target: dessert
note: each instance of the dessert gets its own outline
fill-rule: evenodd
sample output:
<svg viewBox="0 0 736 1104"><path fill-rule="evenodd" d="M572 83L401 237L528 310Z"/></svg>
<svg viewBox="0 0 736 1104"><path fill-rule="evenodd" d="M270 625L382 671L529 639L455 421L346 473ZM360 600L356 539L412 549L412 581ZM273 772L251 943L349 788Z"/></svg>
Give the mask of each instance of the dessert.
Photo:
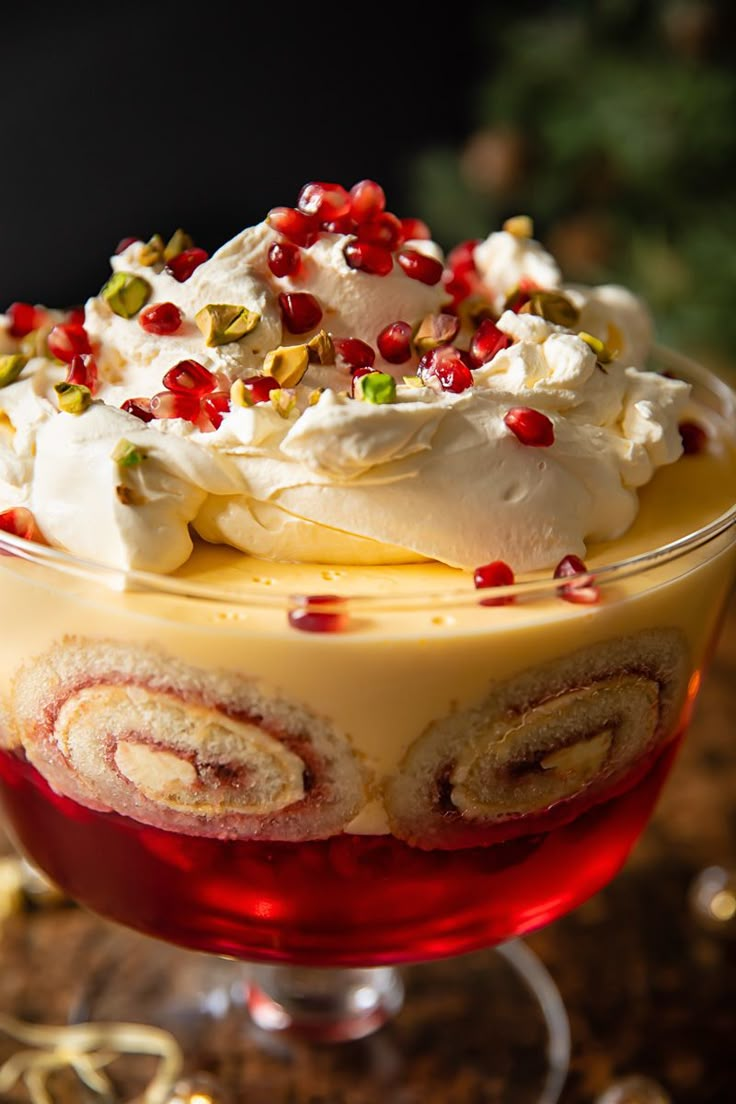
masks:
<svg viewBox="0 0 736 1104"><path fill-rule="evenodd" d="M23 845L55 879L101 913L186 945L242 957L362 965L465 951L536 927L583 900L614 875L644 825L689 716L732 575L736 468L729 392L707 375L649 365L651 326L645 307L626 289L569 287L523 217L443 258L423 223L391 215L378 186L365 180L348 192L335 184L307 184L296 208L278 208L209 257L183 234L122 242L104 289L73 316L15 303L0 326L0 549L0 595L11 632L2 639L0 776L9 820Z"/></svg>

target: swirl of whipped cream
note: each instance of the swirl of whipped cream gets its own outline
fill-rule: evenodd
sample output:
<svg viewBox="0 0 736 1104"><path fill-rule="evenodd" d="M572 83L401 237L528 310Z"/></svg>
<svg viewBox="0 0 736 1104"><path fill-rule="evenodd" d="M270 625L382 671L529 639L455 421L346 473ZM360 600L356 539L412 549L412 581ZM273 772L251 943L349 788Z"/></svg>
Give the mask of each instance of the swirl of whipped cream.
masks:
<svg viewBox="0 0 736 1104"><path fill-rule="evenodd" d="M467 569L498 557L520 571L548 567L567 554L585 555L585 541L617 538L638 512L637 488L682 452L677 427L687 400L687 385L643 370L651 324L640 302L623 288L564 288L556 264L537 242L501 230L475 251L476 272L508 345L472 372L472 385L461 391L445 390L420 367L416 348L401 366L387 364L377 351L374 368L396 379L395 395L378 404L352 395L350 368L339 355L312 357L304 375L277 391L280 399L243 407L233 400L219 423L173 417L145 422L119 408L128 398L156 395L166 372L183 359L194 360L213 373L221 392L239 379L262 375L273 349L304 345L319 327L301 336L287 332L279 295L309 292L323 312L319 326L335 338L358 338L376 350L380 330L399 320L415 328L447 302L442 285L409 277L397 261L385 277L352 268L345 257L350 236L326 231L302 251L297 275L276 277L268 264L269 249L280 237L264 222L239 234L181 283L162 265L142 265L140 242L113 258L113 270L147 280L150 303L171 302L181 311L182 325L170 336L151 335L134 318L121 317L102 294L87 303L85 323L101 374L93 402L80 416L58 410L53 385L65 378L64 368L37 357L0 394L0 505L28 505L50 543L118 568L170 572L186 561L192 550L191 532L262 557L309 562L376 564L432 560ZM561 289L580 316L573 330L502 306L523 278L544 289ZM239 339L209 346L194 317L209 304L236 304L259 316L256 327ZM545 448L527 447L511 432L504 418L513 407L532 407L552 422L555 443ZM610 343L614 359L602 366L586 333ZM139 463L123 469L117 461L121 442L137 451ZM411 242L409 248L436 258L434 242ZM455 341L460 358L473 335L464 328ZM80 516L95 517L95 526L79 525Z"/></svg>

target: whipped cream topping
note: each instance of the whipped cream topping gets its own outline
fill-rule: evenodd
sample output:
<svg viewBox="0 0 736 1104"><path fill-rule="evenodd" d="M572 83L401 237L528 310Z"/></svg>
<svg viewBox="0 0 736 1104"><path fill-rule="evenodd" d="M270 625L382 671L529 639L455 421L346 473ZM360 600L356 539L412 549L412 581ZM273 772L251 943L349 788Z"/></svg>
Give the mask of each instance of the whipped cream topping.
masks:
<svg viewBox="0 0 736 1104"><path fill-rule="evenodd" d="M85 322L100 374L92 403L79 415L59 410L53 386L66 379L66 367L43 357L32 358L16 381L0 389L0 507L28 505L49 543L118 568L170 572L188 560L193 533L261 557L308 562L377 564L432 560L467 569L503 558L518 572L552 566L565 554L585 555L585 541L617 538L631 523L638 509L636 489L682 452L678 428L688 397L687 385L643 370L651 331L648 315L636 297L621 287L564 287L555 260L534 241L500 230L475 249L476 270L507 346L472 371L472 387L446 391L414 352L403 365L386 364L375 344L380 331L395 320L414 327L448 301L442 286L409 277L396 262L385 277L350 267L345 257L346 234L324 233L302 252L298 274L277 278L268 265L268 251L280 237L265 222L238 234L180 284L163 266L141 264L139 241L111 260L114 271L144 278L150 287L149 303L174 302L183 316L177 332L163 337L145 331L136 317L121 317L101 294L86 303ZM350 368L338 354L310 364L303 377L251 406L232 402L217 425L204 418L158 418L147 422L119 408L128 399L161 393L163 375L181 360L194 359L214 375L218 392L227 392L235 380L262 375L267 355L277 347L302 345L314 334L289 334L278 305L281 292L314 295L323 313L319 326L335 338L359 338L377 351L374 367L397 380L391 401L377 403L352 395ZM543 289L560 289L580 314L574 330L502 307L523 279ZM242 338L209 347L194 318L207 304L235 304L258 314L258 324ZM545 413L554 427L554 443L544 449L523 444L504 422L509 410L520 406ZM609 346L605 365L580 331L598 337ZM404 247L436 258L435 243L420 240ZM464 328L456 340L457 356L463 359L473 332ZM136 451L136 464L120 466L120 442ZM2 349L15 347L0 324Z"/></svg>

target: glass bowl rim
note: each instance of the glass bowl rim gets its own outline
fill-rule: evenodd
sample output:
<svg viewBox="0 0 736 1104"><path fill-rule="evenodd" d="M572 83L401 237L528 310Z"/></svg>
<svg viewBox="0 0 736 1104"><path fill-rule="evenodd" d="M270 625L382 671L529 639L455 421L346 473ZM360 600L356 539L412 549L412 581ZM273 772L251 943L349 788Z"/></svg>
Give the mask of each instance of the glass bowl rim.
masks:
<svg viewBox="0 0 736 1104"><path fill-rule="evenodd" d="M265 593L205 584L147 571L116 568L92 561L0 531L0 552L96 583L113 592L148 592L175 599L187 599L263 609L299 609L311 595L282 591ZM600 587L637 575L682 557L713 541L736 525L736 505L735 501L727 511L700 528L655 548L595 569L595 584ZM320 610L328 611L334 606L395 611L479 604L479 591L472 585L472 573L466 572L467 583L458 587L427 589L402 595L391 593L320 594L317 600ZM690 357L667 347L656 345L652 351L654 359L685 372L691 381L707 388L722 404L721 417L736 424L736 392L714 372ZM550 576L539 578L539 571L528 573L537 577L517 580L513 584L482 590L483 596L495 599L542 597L560 592L561 581ZM591 572L565 577L565 586L590 580ZM428 561L415 566L433 566Z"/></svg>

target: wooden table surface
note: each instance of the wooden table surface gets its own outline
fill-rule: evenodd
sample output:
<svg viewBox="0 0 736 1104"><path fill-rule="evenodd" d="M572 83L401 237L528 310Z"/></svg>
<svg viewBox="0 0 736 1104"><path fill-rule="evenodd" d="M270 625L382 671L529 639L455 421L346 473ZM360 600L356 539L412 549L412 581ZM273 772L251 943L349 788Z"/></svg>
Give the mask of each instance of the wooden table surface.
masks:
<svg viewBox="0 0 736 1104"><path fill-rule="evenodd" d="M736 871L736 599L728 610L720 644L700 699L692 729L651 824L619 878L586 904L527 940L555 978L569 1011L573 1043L572 1069L562 1096L563 1104L590 1104L615 1078L634 1073L649 1075L666 1087L675 1104L732 1104L736 1095L736 919L713 932L695 916L687 898L694 878L705 867L719 863ZM330 1051L276 1040L267 1047L238 1023L214 1032L196 1032L185 1042L189 1067L215 1073L231 1101L252 1104L470 1104L517 1104L517 1095L503 1086L503 1065L510 1057L493 1053L491 1020L484 1013L493 997L483 978L492 975L491 957L476 955L437 965L431 978L419 966L409 971L420 1006L372 1039ZM5 918L0 929L0 1012L49 1023L66 1021L87 977L106 971L134 994L142 984L153 946L159 953L159 972L167 979L164 947L126 934L75 907L30 910ZM70 1075L53 1084L62 1104L92 1099ZM130 1099L135 1074L118 1074L120 1100ZM495 1014L526 1017L528 1009L496 1001ZM6 1104L27 1100L24 1088L0 1098ZM2 1039L0 1058L13 1049Z"/></svg>

